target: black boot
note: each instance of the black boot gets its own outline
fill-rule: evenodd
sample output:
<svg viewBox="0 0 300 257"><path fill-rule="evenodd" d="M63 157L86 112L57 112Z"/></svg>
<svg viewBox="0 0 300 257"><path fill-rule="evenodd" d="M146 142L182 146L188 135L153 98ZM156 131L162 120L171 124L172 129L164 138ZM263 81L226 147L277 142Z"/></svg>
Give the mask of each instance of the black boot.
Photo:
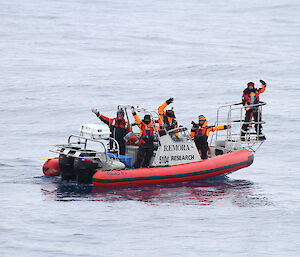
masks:
<svg viewBox="0 0 300 257"><path fill-rule="evenodd" d="M263 141L267 139L266 138L265 135L261 134L260 134L257 136L257 140Z"/></svg>

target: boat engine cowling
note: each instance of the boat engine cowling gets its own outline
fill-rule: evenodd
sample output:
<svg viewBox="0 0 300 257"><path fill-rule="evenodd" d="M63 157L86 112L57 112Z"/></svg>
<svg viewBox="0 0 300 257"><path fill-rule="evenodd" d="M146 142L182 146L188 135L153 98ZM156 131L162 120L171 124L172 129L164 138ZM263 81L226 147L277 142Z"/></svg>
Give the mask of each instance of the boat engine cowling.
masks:
<svg viewBox="0 0 300 257"><path fill-rule="evenodd" d="M97 170L98 164L88 159L82 159L76 158L74 162L74 170L76 174L76 180L78 184L87 184L91 183L93 175L94 175Z"/></svg>
<svg viewBox="0 0 300 257"><path fill-rule="evenodd" d="M61 177L62 181L67 180L65 181L72 180L76 179L76 175L74 170L73 168L74 162L74 158L70 156L67 156L63 154L60 154L59 157L59 165Z"/></svg>
<svg viewBox="0 0 300 257"><path fill-rule="evenodd" d="M97 168L101 166L101 163L99 159L90 158L88 157L93 157L96 155L93 153L84 153L83 155L85 156L82 156L87 158L75 158L73 168L76 176L76 180L78 184L88 184L92 182L92 178L95 173L97 170Z"/></svg>

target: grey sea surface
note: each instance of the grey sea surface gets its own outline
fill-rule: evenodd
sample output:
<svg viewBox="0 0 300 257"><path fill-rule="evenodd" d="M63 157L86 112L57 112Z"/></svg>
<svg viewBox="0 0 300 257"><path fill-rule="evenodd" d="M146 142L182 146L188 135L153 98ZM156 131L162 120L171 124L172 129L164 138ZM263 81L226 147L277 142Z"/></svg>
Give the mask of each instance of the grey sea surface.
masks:
<svg viewBox="0 0 300 257"><path fill-rule="evenodd" d="M0 130L1 136L0 153L0 256L52 256L213 256L300 256L300 227L299 145L300 71L300 4L298 0L249 1L231 0L226 1L180 0L122 0L99 1L80 0L0 0ZM204 114L212 125L216 120L216 111L219 105L240 102L242 91L248 82L253 81L258 85L261 78L269 84L260 98L267 103L263 115L265 121L264 130L267 140L256 154L254 162L251 166L231 174L227 177L174 185L163 185L105 190L88 186L61 183L58 178L43 177L41 157L54 156L47 151L54 144L65 143L70 133L77 133L81 123L100 123L90 109L94 107L109 117L114 117L117 104L128 104L155 109L168 98L174 97L174 109L178 121L189 129L191 120L196 120L199 114Z"/></svg>

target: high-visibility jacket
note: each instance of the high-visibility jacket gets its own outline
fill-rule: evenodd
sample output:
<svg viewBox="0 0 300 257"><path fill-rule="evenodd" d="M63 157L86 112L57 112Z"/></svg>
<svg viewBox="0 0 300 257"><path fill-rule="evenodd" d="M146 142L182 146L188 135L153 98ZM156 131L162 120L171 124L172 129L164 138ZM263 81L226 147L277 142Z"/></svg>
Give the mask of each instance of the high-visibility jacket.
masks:
<svg viewBox="0 0 300 257"><path fill-rule="evenodd" d="M175 118L168 117L166 114L166 111L164 111L165 107L168 105L165 101L163 104L159 106L158 111L158 113L160 117L159 121L158 119L159 125L159 129L164 124L166 125L167 129L168 130L172 129L177 128L177 122Z"/></svg>
<svg viewBox="0 0 300 257"><path fill-rule="evenodd" d="M251 90L247 88L243 91L242 100L243 104L247 111L251 109L252 108L247 106L251 105L260 103L259 102L259 95L265 91L266 87L266 85L262 85L262 88L256 89L258 88L255 88Z"/></svg>
<svg viewBox="0 0 300 257"><path fill-rule="evenodd" d="M138 114L134 114L133 116L135 120L135 121L138 126L140 130L140 134L139 135L140 141L142 145L153 145L153 138L155 129L153 125L152 121L148 124L144 123L146 122L141 121L137 115Z"/></svg>
<svg viewBox="0 0 300 257"><path fill-rule="evenodd" d="M207 119L203 125L204 126L197 125L199 126L193 127L192 127L190 135L192 139L193 138L197 137L197 139L201 142L206 142L208 138L211 131L224 130L226 125L216 126L207 126Z"/></svg>
<svg viewBox="0 0 300 257"><path fill-rule="evenodd" d="M107 117L103 115L99 115L99 112L97 115L101 121L102 121L109 126L112 134L112 137L116 139L119 142L125 142L124 137L125 137L127 133L131 132L131 129L128 124L125 120L124 117L122 120L118 120L117 118L112 119Z"/></svg>

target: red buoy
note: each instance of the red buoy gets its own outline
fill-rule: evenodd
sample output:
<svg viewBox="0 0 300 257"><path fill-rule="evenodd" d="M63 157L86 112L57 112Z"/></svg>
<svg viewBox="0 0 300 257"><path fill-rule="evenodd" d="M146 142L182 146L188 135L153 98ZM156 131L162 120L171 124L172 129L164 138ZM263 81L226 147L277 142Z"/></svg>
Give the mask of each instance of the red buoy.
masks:
<svg viewBox="0 0 300 257"><path fill-rule="evenodd" d="M60 172L59 167L59 163L58 158L52 158L54 159L49 159L44 163L43 167L43 171L44 175L49 176L58 176Z"/></svg>

